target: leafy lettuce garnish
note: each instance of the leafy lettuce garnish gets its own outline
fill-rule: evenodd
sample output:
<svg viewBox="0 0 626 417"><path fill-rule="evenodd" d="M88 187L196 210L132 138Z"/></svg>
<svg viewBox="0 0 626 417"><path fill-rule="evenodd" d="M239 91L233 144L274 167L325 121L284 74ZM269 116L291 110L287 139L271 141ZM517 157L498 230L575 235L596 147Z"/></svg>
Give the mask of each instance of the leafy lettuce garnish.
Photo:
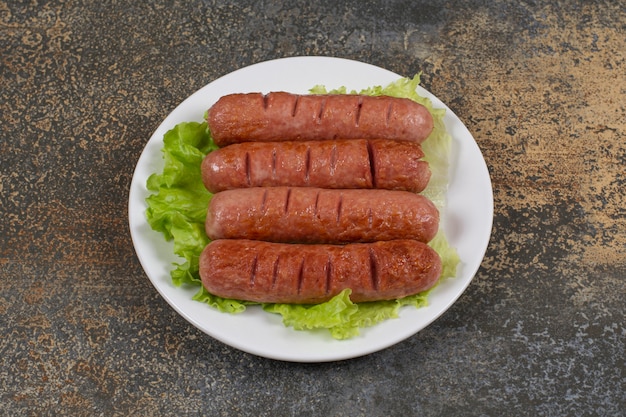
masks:
<svg viewBox="0 0 626 417"><path fill-rule="evenodd" d="M163 234L165 239L174 242L174 253L183 259L184 263L174 263L171 275L173 283L178 286L192 286L199 288L193 300L206 303L222 312L237 313L244 311L251 302L220 298L207 292L202 286L199 274L199 256L209 241L204 229L207 207L212 195L207 191L202 182L200 166L205 155L216 148L206 122L184 122L177 125L164 135L162 150L165 164L162 172L153 174L147 179L147 189L153 193L147 198L146 217L152 229ZM358 335L361 329L398 316L399 309L404 306L421 307L427 305L428 291L396 300L361 303L355 304L349 298L350 290L346 289L328 302L312 305L282 304L263 304L262 308L267 312L281 314L285 325L300 330L327 329L335 339L346 339ZM409 98L426 106L434 117L435 129L421 146L430 165L432 176L428 186L422 193L430 198L441 211L445 205L445 197L448 180L448 159L451 141L443 123L444 109L434 109L429 99L419 96L416 90L420 80L419 74L412 78L402 78L385 87L379 86L349 93L391 96ZM440 280L455 276L459 259L455 250L449 246L444 234L440 232L429 244L442 257L443 271ZM312 94L337 93L347 93L345 88L328 91L322 86L316 86L310 90Z"/></svg>

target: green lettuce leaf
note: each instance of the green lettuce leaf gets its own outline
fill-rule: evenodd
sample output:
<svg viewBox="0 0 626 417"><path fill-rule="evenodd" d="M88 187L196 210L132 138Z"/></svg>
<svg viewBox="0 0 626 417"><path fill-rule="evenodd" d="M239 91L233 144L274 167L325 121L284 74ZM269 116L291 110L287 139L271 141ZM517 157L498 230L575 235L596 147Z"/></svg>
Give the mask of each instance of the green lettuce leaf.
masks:
<svg viewBox="0 0 626 417"><path fill-rule="evenodd" d="M199 277L194 273L197 269L199 255L202 249L209 241L204 231L204 221L210 196L202 184L200 169L200 165L205 154L215 147L208 134L206 123L180 123L164 135L164 145L162 150L165 164L162 173L151 175L147 181L147 188L154 193L147 198L148 208L146 212L147 220L153 230L163 233L165 240L174 240L174 253L187 261L182 264L177 264L171 274L175 285L189 284L198 285Z"/></svg>
<svg viewBox="0 0 626 417"><path fill-rule="evenodd" d="M205 303L225 313L239 313L246 310L246 306L256 303L221 298L209 293L202 287L199 275L198 261L203 248L210 242L204 230L207 206L212 194L207 191L202 182L200 167L202 160L207 153L217 148L212 139L206 123L184 122L177 125L164 135L163 148L164 167L162 172L151 175L147 181L147 189L153 193L147 198L148 208L145 213L152 229L161 233L167 241L174 241L174 253L183 259L183 263L174 263L171 275L174 284L197 286L199 290L192 299ZM345 339L359 335L359 329L374 325L388 319L398 317L399 309L404 306L421 307L427 305L428 291L397 300L354 304L349 297L351 290L347 289L327 302L314 305L280 304L263 304L264 311L282 315L284 325L300 330L327 329L335 339ZM443 123L444 109L434 109L429 99L420 96L416 91L419 81L419 74L412 78L402 78L384 87L378 86L359 91L349 92L356 94L385 95L409 98L426 106L434 116L435 129L422 145L427 160L433 173L428 186L422 193L428 197L441 209L445 206L445 197L448 180L448 158L451 141ZM443 264L443 271L440 280L455 276L459 259L455 250L449 246L444 234L440 232L429 244L440 254ZM328 91L324 86L316 86L310 90L313 94L347 93L345 87Z"/></svg>
<svg viewBox="0 0 626 417"><path fill-rule="evenodd" d="M360 306L352 302L349 297L351 290L348 288L327 302L313 305L281 304L267 304L263 306L264 310L268 312L281 314L283 317L283 323L287 326L291 326L297 330L327 329L332 330L342 326L352 321L354 315L358 313Z"/></svg>
<svg viewBox="0 0 626 417"><path fill-rule="evenodd" d="M277 313L283 315L283 323L287 326L291 326L296 330L327 329L334 339L347 339L358 335L360 328L371 326L388 319L398 317L398 310L405 305L411 305L418 307L426 305L426 297L423 293L397 300L359 303L355 304L349 299L350 289L346 289L329 301L324 303L312 305L269 304L264 306L264 310L273 313Z"/></svg>

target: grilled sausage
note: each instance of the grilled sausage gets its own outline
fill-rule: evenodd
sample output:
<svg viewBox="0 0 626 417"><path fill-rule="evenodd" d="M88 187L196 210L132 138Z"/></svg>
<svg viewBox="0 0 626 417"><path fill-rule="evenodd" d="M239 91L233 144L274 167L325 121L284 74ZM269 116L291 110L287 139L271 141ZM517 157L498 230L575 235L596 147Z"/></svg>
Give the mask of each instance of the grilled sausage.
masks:
<svg viewBox="0 0 626 417"><path fill-rule="evenodd" d="M404 191L347 189L338 190L300 187L259 187L228 190L215 194L209 203L205 226L208 237L213 240L226 238L249 239L291 243L330 243L371 242L380 240L413 239L424 242L430 241L439 229L439 212L432 202L422 195Z"/></svg>
<svg viewBox="0 0 626 417"><path fill-rule="evenodd" d="M442 267L440 256L426 244L411 240L399 240L370 243L356 243L343 246L329 245L285 244L248 240L226 239L210 242L202 252L199 262L201 280L207 291L220 297L266 303L295 303L304 304L325 302L346 288L352 289L350 297L353 302L397 299L424 291L434 286L441 274Z"/></svg>
<svg viewBox="0 0 626 417"><path fill-rule="evenodd" d="M409 99L384 96L377 97L357 95L299 95L283 92L273 92L266 95L260 93L232 94L221 97L207 112L207 122L214 141L220 147L235 143L247 141L322 140L331 139L371 139L375 138L412 141L420 143L430 134L434 126L432 115L424 106Z"/></svg>
<svg viewBox="0 0 626 417"><path fill-rule="evenodd" d="M431 173L427 162L420 160L424 156L420 144L404 141L380 140L360 140L352 140L285 142L247 142L230 145L207 154L202 164L202 178L207 189L213 193L229 189L268 186L289 186L331 188L379 188L420 192L427 186Z"/></svg>

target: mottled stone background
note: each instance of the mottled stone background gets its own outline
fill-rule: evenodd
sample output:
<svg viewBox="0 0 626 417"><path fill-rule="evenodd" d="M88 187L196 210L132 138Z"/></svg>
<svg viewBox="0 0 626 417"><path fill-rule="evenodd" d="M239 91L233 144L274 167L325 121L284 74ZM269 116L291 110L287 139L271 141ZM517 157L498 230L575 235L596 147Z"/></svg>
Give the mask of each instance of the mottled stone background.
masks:
<svg viewBox="0 0 626 417"><path fill-rule="evenodd" d="M626 400L624 299L626 291L626 5L625 1L421 1L147 1L0 1L0 324L4 330L0 342L0 416L92 415L421 416L512 415L555 416L625 416ZM407 76L423 71L423 85L449 105L474 134L490 170L494 187L495 217L491 243L477 277L457 303L434 324L402 343L369 356L343 362L307 365L277 362L239 352L199 332L171 309L151 285L135 256L126 222L129 183L139 155L156 126L187 96L223 74L256 62L294 55L330 55L368 62Z"/></svg>

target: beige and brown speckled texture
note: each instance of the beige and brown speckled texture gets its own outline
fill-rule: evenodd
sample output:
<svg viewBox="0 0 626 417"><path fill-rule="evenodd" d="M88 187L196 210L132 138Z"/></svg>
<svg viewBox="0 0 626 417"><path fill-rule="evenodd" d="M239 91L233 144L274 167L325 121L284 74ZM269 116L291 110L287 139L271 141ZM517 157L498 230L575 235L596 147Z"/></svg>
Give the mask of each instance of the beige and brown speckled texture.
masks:
<svg viewBox="0 0 626 417"><path fill-rule="evenodd" d="M626 289L626 5L623 1L463 1L263 2L172 1L18 2L0 0L0 247L0 324L4 330L0 343L0 415L331 415L336 416L439 415L620 415L626 403L624 300ZM127 226L128 187L139 154L154 129L173 108L198 88L230 71L262 60L295 55L331 55L369 62L408 76L423 70L423 84L452 108L475 136L491 172L494 189L495 213L492 240L481 269L464 295L444 316L419 334L388 350L347 362L315 365L284 364L241 353L205 336L179 317L153 289L135 257Z"/></svg>

